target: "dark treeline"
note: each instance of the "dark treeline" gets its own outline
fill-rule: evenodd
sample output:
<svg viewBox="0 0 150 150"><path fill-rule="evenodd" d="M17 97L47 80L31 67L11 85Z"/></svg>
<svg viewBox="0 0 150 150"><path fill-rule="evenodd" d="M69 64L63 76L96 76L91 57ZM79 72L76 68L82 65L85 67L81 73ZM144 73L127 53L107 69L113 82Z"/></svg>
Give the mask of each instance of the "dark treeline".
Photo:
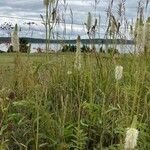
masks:
<svg viewBox="0 0 150 150"><path fill-rule="evenodd" d="M90 39L92 40L86 39L81 39L81 43L84 44L94 43L95 44L115 44L113 43L118 44L133 44L135 43L131 40L117 39ZM22 39L26 40L29 43L45 43L46 40L45 39L35 38L22 37ZM68 44L76 44L76 40L51 40L50 43L57 44L65 43ZM11 38L9 37L0 37L0 43L9 43L11 42Z"/></svg>

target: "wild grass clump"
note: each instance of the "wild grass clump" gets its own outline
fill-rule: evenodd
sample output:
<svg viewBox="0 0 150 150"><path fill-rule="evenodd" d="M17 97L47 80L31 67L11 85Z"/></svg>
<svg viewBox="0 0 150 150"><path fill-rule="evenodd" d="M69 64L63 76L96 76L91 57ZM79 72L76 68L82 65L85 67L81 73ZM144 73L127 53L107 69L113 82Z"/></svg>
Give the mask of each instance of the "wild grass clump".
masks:
<svg viewBox="0 0 150 150"><path fill-rule="evenodd" d="M142 52L137 55L131 54L114 54L115 42L111 54L105 54L97 53L95 49L90 53L81 53L80 44L80 36L78 36L76 53L64 53L48 54L51 32L56 20L56 16L51 16L56 12L51 8L57 8L57 1L43 0L46 7L46 18L42 17L45 24L46 36L46 53L41 55L33 54L28 55L19 53L19 46L15 45L16 54L2 54L0 61L0 150L18 150L22 149L29 150L124 150L132 150L136 149L143 150L149 150L150 148L150 70L150 56L148 52L145 56ZM115 17L110 11L108 16L110 17L108 29L114 39L119 32L120 24L115 23ZM86 26L89 39L94 39L97 25L97 19L94 26L92 24L90 12ZM53 24L50 23L52 18L54 19ZM113 5L114 0L111 0L111 5ZM18 36L15 44L18 44ZM142 42L135 45L142 44L144 46ZM46 56L46 61L44 60L44 56ZM94 44L90 43L93 48Z"/></svg>
<svg viewBox="0 0 150 150"><path fill-rule="evenodd" d="M20 55L20 61L13 61L13 55L8 55L11 61L10 65L6 60L5 65L0 66L1 73L0 88L0 99L1 113L0 131L1 149L52 149L56 150L69 149L88 149L124 149L126 130L130 126L135 115L137 116L137 129L139 133L136 147L139 149L148 150L150 147L150 131L149 127L150 121L149 116L150 105L149 101L150 95L150 78L149 74L150 70L149 61L148 57L142 56L121 55L116 58L112 56L106 56L99 55L99 64L93 53L81 54L80 62L82 65L82 69L78 70L74 68L75 58L74 54L67 53L53 54L49 56L49 62L43 62L41 56L32 56L28 57L24 55ZM7 54L3 54L2 58L7 57Z"/></svg>

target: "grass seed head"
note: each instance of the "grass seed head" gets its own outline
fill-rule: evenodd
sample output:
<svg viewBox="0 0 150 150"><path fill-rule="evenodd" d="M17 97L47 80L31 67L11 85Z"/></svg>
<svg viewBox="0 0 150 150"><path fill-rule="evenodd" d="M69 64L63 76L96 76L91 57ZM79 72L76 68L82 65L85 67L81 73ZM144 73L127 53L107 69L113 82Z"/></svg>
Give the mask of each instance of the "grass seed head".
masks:
<svg viewBox="0 0 150 150"><path fill-rule="evenodd" d="M48 6L50 2L50 0L44 0L43 2L45 6Z"/></svg>

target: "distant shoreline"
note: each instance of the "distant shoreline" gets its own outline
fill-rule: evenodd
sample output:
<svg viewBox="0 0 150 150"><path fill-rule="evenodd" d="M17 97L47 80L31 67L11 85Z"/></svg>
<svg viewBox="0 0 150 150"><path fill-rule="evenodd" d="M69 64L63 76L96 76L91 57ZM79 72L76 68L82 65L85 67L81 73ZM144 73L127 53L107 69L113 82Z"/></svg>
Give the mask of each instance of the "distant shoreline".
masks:
<svg viewBox="0 0 150 150"><path fill-rule="evenodd" d="M87 39L81 39L81 43L84 44L88 44L92 42L92 43L97 44L113 44L113 43L117 44L121 44L126 45L124 44L132 45L135 43L131 40L117 39L112 40L114 39L95 39L91 40ZM28 43L32 43L34 44L38 43L41 44L46 42L46 40L45 39L37 38L21 37L23 39L27 40ZM50 43L57 44L64 44L62 43L69 44L76 44L76 39L72 39L74 40L50 40ZM0 44L5 43L9 43L11 40L11 38L9 37L0 37Z"/></svg>

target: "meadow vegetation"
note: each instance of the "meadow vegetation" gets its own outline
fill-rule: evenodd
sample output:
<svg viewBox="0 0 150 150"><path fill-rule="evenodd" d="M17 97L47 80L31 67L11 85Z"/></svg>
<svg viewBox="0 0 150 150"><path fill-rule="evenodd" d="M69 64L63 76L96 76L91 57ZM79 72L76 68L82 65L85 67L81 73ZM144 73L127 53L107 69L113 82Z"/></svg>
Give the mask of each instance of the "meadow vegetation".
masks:
<svg viewBox="0 0 150 150"><path fill-rule="evenodd" d="M137 116L137 129L140 131L137 148L143 150L150 150L150 116L150 57L142 55L132 55L126 54L118 56L105 55L99 54L96 59L95 54L82 54L81 59L81 69L76 69L74 66L74 54L70 53L60 53L56 54L48 54L48 61L45 61L45 54L41 55L35 54L28 55L24 54L1 54L0 59L0 103L1 109L0 116L1 120L0 125L0 141L1 139L0 149L37 149L61 150L65 149L92 150L117 149L119 150L124 149L124 142L126 130L130 126L135 115ZM123 77L119 80L115 79L115 65L119 65L123 66Z"/></svg>
<svg viewBox="0 0 150 150"><path fill-rule="evenodd" d="M18 26L16 25L12 34L12 40L13 53L6 53L0 54L0 150L132 150L136 149L141 150L150 150L150 58L148 37L149 19L147 21L145 26L141 22L144 15L140 12L134 31L135 52L126 54L114 52L116 45L115 40L120 33L120 23L112 13L110 9L108 13L109 23L106 37L114 40L113 47L108 51L97 53L94 43L90 42L90 48L84 47L83 52L81 48L80 36L78 36L76 46L73 46L73 52L70 53L71 46L64 48L64 52L50 53L50 45L51 33L57 21L56 9L57 11L58 1L52 0L44 0L44 4L46 12L46 16L40 16L45 24L46 38L46 46L45 53L36 53L32 54L28 53L23 54L20 49L18 33ZM88 13L87 23L85 24L89 40L94 39L97 25L97 19L92 24L92 14ZM123 8L117 13L122 12L119 19L122 20ZM125 5L122 0L120 6L121 8ZM143 9L139 2L139 11ZM111 0L109 9L113 4L113 0Z"/></svg>

